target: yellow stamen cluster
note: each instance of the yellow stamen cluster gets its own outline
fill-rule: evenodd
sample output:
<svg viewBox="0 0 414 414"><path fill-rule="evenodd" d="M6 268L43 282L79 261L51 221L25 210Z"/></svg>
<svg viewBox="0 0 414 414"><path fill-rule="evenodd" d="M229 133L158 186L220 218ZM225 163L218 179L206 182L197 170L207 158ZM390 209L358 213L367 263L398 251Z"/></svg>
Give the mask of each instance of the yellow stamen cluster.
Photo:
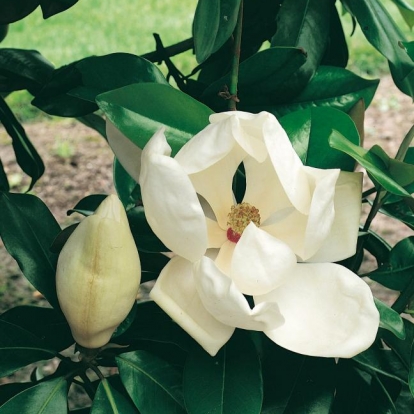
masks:
<svg viewBox="0 0 414 414"><path fill-rule="evenodd" d="M229 240L236 243L240 238L245 228L252 222L258 227L260 226L260 214L258 209L248 203L243 202L232 206L229 214L227 223L228 227L227 236Z"/></svg>

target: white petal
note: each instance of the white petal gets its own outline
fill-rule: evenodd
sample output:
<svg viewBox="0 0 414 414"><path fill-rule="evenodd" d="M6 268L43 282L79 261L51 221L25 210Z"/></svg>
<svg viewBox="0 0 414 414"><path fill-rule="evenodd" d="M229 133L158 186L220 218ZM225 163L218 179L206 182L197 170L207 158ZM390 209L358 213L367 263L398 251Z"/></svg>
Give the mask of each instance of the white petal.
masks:
<svg viewBox="0 0 414 414"><path fill-rule="evenodd" d="M294 150L290 141L285 131L273 115L267 114L267 122L263 124L263 129L264 141L274 168L287 195L293 206L305 215L309 212L311 197L311 192L309 186L307 175L304 171L302 162Z"/></svg>
<svg viewBox="0 0 414 414"><path fill-rule="evenodd" d="M264 162L259 163L251 157L247 157L243 160L246 176L246 190L243 201L248 203L259 209L262 224L274 213L293 207L282 186L274 168L268 157Z"/></svg>
<svg viewBox="0 0 414 414"><path fill-rule="evenodd" d="M297 269L286 284L266 295L254 297L256 303L265 303L274 302L278 304L285 321L281 327L264 332L268 337L282 347L301 354L313 356L350 358L367 349L375 339L379 323L379 315L374 303L372 294L367 284L356 275L344 267L332 263L318 264L305 264L297 264Z"/></svg>
<svg viewBox="0 0 414 414"><path fill-rule="evenodd" d="M283 321L276 303L263 303L251 309L246 299L243 295L237 288L230 278L220 271L212 260L204 256L199 262L195 263L194 270L196 287L204 306L216 319L225 324L231 326L249 330L255 330L259 331L273 329L281 325Z"/></svg>
<svg viewBox="0 0 414 414"><path fill-rule="evenodd" d="M334 201L335 215L333 223L329 234L320 248L315 255L308 260L312 262L336 262L350 257L355 254L357 242L361 211L361 203L362 173L345 172L341 172L336 184Z"/></svg>
<svg viewBox="0 0 414 414"><path fill-rule="evenodd" d="M231 266L233 254L236 246L236 243L226 240L222 245L215 260L216 266L225 274L229 277L231 276Z"/></svg>
<svg viewBox="0 0 414 414"><path fill-rule="evenodd" d="M206 217L207 230L208 234L208 248L220 248L227 240L227 236L226 231L221 228L215 220L210 219Z"/></svg>
<svg viewBox="0 0 414 414"><path fill-rule="evenodd" d="M217 221L222 229L227 228L228 215L234 202L232 187L233 177L241 161L244 154L240 147L236 146L229 155L202 171L189 176L194 187L197 193L203 197L207 201L214 213Z"/></svg>
<svg viewBox="0 0 414 414"><path fill-rule="evenodd" d="M318 251L325 240L330 233L335 214L334 205L335 185L337 181L340 171L339 169L324 170L305 167L310 182L312 178L315 180L308 220L305 233L303 251L301 256L302 260L306 260L313 256Z"/></svg>
<svg viewBox="0 0 414 414"><path fill-rule="evenodd" d="M230 338L234 332L234 328L219 322L205 309L199 297L195 287L193 276L192 263L179 257L174 257L163 269L155 285L150 294L151 298L179 325L203 347L210 355L214 356L218 351Z"/></svg>
<svg viewBox="0 0 414 414"><path fill-rule="evenodd" d="M263 140L263 125L268 122L269 114L265 112L254 114L241 111L230 111L218 114L214 114L210 116L210 122L213 124L223 124L227 123L231 125L233 138L244 150L249 156L254 158L257 162L263 162L267 156L267 150Z"/></svg>
<svg viewBox="0 0 414 414"><path fill-rule="evenodd" d="M234 250L231 268L231 277L237 287L243 294L252 295L262 295L276 288L285 282L296 265L296 257L292 250L284 243L250 223L244 231Z"/></svg>
<svg viewBox="0 0 414 414"><path fill-rule="evenodd" d="M207 229L204 215L196 193L188 177L176 161L169 156L171 149L168 145L162 131L158 131L143 149L141 174L140 178L141 192L148 222L154 232L167 247L175 253L191 261L196 261L203 255L207 247Z"/></svg>
<svg viewBox="0 0 414 414"><path fill-rule="evenodd" d="M108 143L123 167L134 180L138 183L141 167L141 159L142 149L137 146L116 128L108 119L106 122L106 132Z"/></svg>
<svg viewBox="0 0 414 414"><path fill-rule="evenodd" d="M175 157L177 161L183 168L187 174L193 174L204 170L208 168L224 158L232 151L236 143L232 135L232 126L230 122L222 122L217 124L209 125L196 135L181 148Z"/></svg>

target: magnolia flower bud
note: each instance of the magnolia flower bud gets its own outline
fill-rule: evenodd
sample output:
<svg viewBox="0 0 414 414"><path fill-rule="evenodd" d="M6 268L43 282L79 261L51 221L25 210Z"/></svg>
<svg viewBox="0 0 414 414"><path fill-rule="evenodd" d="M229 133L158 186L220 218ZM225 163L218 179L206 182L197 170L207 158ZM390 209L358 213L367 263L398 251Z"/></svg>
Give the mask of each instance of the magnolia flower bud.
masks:
<svg viewBox="0 0 414 414"><path fill-rule="evenodd" d="M84 219L69 238L61 252L58 261L56 279L57 296L62 310L70 326L74 338L78 344L86 348L99 348L106 344L117 327L125 318L131 309L138 293L141 275L141 269L139 255L131 233L125 211L122 204L115 195L110 195L101 204L94 214Z"/></svg>

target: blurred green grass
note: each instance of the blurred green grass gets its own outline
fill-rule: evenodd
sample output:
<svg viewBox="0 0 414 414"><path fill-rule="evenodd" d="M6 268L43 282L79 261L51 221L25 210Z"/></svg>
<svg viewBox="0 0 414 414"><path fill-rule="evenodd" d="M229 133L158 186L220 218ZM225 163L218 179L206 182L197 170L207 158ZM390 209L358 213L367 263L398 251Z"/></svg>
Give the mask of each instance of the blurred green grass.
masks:
<svg viewBox="0 0 414 414"><path fill-rule="evenodd" d="M119 0L115 1L89 0L80 0L74 7L47 20L43 20L40 8L24 19L11 25L8 36L0 46L38 50L57 67L91 55L101 55L117 52L127 52L139 55L155 50L154 32L159 34L165 47L185 39L191 37L191 27L197 0L183 0L176 2L172 0L142 1ZM367 42L358 25L352 37L352 24L350 16L346 14L341 17L350 52L349 69L363 77L378 77L388 72L388 62ZM7 101L22 122L42 119L48 116L30 105L31 96L24 90L9 95ZM180 71L187 74L196 65L195 56L189 51L172 59ZM410 40L413 36L395 6L389 1L384 1L391 15ZM161 65L161 70L167 74L166 68Z"/></svg>

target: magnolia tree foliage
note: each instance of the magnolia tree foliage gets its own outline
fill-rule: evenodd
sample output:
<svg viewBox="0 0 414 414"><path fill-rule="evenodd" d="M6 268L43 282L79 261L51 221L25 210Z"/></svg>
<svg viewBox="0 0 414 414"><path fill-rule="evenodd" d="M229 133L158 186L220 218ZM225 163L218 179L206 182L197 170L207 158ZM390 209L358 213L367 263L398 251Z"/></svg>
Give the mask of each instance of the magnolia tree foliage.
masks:
<svg viewBox="0 0 414 414"><path fill-rule="evenodd" d="M32 104L48 114L78 118L106 138L116 156L113 175L117 196L92 195L67 208L88 217L78 226L61 229L45 204L36 196L10 192L9 181L0 161L0 237L30 283L49 301L50 307L17 306L0 315L0 373L3 378L33 363L56 359L56 372L42 378L35 368L28 382L0 384L0 413L123 413L229 413L349 414L408 413L414 410L414 327L410 314L414 313L414 237L405 238L392 247L369 227L378 214L384 214L413 229L414 155L411 146L413 129L403 138L396 158L391 158L381 147L363 148L364 112L374 98L378 80L366 80L347 70L348 50L338 9L350 14L365 34L367 41L387 59L394 82L401 91L414 98L413 44L406 40L380 0L199 0L195 11L192 37L165 48L157 35L157 50L142 56L124 53L88 57L57 69L36 50L0 49L0 120L12 140L17 163L31 179L30 191L44 172L43 161L3 97L18 90L27 90L34 96ZM0 6L0 39L6 35L8 24L23 18L40 5L45 19L76 5L77 0L6 0ZM364 276L400 293L391 307L374 298ZM199 64L188 74L180 73L169 58L192 48ZM79 410L68 405L67 390L75 385L83 387L90 400ZM414 20L414 7L404 0L393 0L409 26ZM135 301L138 282L154 285L148 301ZM376 267L363 275L360 269L366 251L375 257ZM354 172L357 162L368 174L372 187L362 192L362 174ZM371 209L365 221L360 221L361 200ZM166 78L153 62L164 61L170 70Z"/></svg>

